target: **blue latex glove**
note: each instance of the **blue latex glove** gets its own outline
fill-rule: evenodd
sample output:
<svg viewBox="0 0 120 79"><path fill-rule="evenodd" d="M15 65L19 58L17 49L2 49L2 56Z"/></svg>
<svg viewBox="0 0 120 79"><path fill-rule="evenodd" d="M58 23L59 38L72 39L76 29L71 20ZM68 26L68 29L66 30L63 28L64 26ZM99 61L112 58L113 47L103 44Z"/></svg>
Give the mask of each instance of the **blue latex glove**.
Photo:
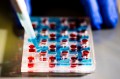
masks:
<svg viewBox="0 0 120 79"><path fill-rule="evenodd" d="M112 28L116 27L116 26L118 19L117 5L117 0L97 0L99 5L102 17L103 21L103 22L107 27Z"/></svg>
<svg viewBox="0 0 120 79"><path fill-rule="evenodd" d="M91 21L91 23L94 29L101 29L101 24L103 23L102 18L101 16L99 7L96 0L80 0L81 5L82 4L84 9L85 9L87 16L89 16Z"/></svg>
<svg viewBox="0 0 120 79"><path fill-rule="evenodd" d="M99 29L103 27L99 25L102 25L100 24L104 25L103 28L104 28L108 27L106 28L112 28L116 27L118 19L117 4L117 0L80 0L82 5L83 5L84 9L85 9L86 13L90 18L93 26L95 26L92 28Z"/></svg>
<svg viewBox="0 0 120 79"><path fill-rule="evenodd" d="M93 29L100 29L104 27L111 28L117 27L116 26L118 19L117 4L117 0L80 0L80 5L83 5L83 7L85 10L88 17L89 15ZM25 2L26 2L29 14L31 14L32 10L31 12L31 6L30 1L32 0L25 0ZM102 26L103 25L105 26Z"/></svg>

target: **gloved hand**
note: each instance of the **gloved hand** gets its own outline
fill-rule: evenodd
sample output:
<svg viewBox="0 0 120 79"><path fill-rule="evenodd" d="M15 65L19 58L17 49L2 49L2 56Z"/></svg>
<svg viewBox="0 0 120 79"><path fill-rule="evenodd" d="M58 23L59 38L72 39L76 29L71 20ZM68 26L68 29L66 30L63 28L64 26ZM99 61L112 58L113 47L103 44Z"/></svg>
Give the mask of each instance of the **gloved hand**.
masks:
<svg viewBox="0 0 120 79"><path fill-rule="evenodd" d="M90 18L93 30L94 29L109 28L115 28L117 24L118 19L117 4L117 0L80 0L80 5L82 5L85 10L86 15ZM28 10L28 12L31 16L31 6L30 1L32 0L25 0Z"/></svg>
<svg viewBox="0 0 120 79"><path fill-rule="evenodd" d="M81 6L82 4L85 10L87 15L90 17L92 25L94 29L109 28L115 28L117 24L118 19L117 4L117 0L80 0Z"/></svg>

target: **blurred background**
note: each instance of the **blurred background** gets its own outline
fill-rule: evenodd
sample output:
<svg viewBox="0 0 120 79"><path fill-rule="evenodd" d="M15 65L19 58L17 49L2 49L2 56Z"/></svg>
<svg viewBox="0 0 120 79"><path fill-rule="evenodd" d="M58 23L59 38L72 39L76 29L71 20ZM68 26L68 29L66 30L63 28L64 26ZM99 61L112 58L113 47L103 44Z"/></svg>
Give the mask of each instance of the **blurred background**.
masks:
<svg viewBox="0 0 120 79"><path fill-rule="evenodd" d="M26 2L30 16L59 16L85 17L89 17L91 22L93 34L93 38L95 49L95 55L97 66L97 67L94 73L93 73L80 78L83 79L112 79L114 78L119 79L120 77L119 72L120 74L120 61L119 63L120 57L120 47L119 49L120 41L120 23L119 19L120 11L120 0L51 0L53 1L47 0L26 0ZM21 78L22 76L20 72L21 60L22 56L23 40L24 30L19 22L19 21L14 10L13 9L9 0L0 0L0 78L6 78L12 77L17 78Z"/></svg>

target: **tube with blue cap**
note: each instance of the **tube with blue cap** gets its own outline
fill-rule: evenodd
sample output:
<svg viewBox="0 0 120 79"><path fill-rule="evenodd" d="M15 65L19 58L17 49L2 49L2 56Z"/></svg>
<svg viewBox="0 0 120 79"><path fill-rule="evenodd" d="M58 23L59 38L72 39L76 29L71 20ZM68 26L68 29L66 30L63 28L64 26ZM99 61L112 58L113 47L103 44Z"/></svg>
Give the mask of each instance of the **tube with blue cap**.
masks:
<svg viewBox="0 0 120 79"><path fill-rule="evenodd" d="M11 0L11 2L13 6L16 11L18 17L25 31L28 35L32 43L33 43L37 50L39 50L39 46L37 42L37 41L34 30L33 29L31 21L28 13L26 5L24 0Z"/></svg>

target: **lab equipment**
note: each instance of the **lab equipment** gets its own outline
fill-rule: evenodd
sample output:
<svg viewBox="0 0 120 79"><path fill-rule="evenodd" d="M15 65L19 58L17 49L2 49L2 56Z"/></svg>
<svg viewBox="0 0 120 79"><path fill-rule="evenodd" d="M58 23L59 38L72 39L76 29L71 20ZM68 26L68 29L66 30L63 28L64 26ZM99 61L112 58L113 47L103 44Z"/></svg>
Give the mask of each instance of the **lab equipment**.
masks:
<svg viewBox="0 0 120 79"><path fill-rule="evenodd" d="M90 24L88 19L87 18L83 18L63 17L31 17L32 24L36 35L37 41L40 47L40 51L36 51L35 47L31 42L29 39L28 35L25 33L24 38L24 42L22 60L21 71L25 77L25 73L27 73L30 77L30 73L33 76L38 75L36 76L40 75L42 76L44 75L48 76L50 75L69 76L73 75L73 76L77 74L77 75L81 75L90 73L94 72L95 68L95 64L94 49L93 45L92 34Z"/></svg>
<svg viewBox="0 0 120 79"><path fill-rule="evenodd" d="M16 11L18 17L25 31L28 35L30 38L30 39L36 48L38 49L39 47L37 43L36 37L34 31L32 27L32 25L28 12L26 5L24 0L11 0L11 2L13 6Z"/></svg>

